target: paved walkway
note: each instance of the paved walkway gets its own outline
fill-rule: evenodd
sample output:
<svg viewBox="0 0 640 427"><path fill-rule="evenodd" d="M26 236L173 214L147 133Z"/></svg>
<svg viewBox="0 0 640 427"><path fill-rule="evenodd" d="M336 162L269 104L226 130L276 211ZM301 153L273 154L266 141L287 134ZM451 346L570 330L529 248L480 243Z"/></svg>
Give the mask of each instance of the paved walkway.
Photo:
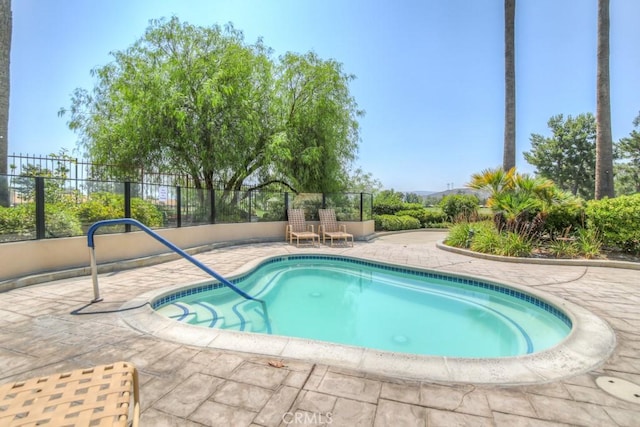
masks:
<svg viewBox="0 0 640 427"><path fill-rule="evenodd" d="M150 426L271 426L306 425L357 426L544 426L567 425L594 426L639 426L640 399L631 388L630 402L608 394L596 385L596 379L604 375L640 384L640 298L639 271L598 267L529 265L482 260L439 250L434 243L445 236L439 232L417 232L383 236L371 242L357 242L354 248L321 248L322 252L339 253L450 272L475 275L500 282L533 287L578 304L606 320L616 333L617 345L611 357L593 370L549 383L511 386L417 381L372 374L306 360L283 360L284 368L268 366L273 357L179 344L131 329L114 310L139 295L165 286L204 280L205 275L184 260L100 275L100 286L105 302L81 309L93 298L90 276L61 280L0 293L0 383L121 360L133 362L141 371L142 424ZM266 243L218 249L196 257L222 274L231 274L251 260L280 254L317 252L317 249L291 247L284 243ZM85 315L70 314L78 309Z"/></svg>

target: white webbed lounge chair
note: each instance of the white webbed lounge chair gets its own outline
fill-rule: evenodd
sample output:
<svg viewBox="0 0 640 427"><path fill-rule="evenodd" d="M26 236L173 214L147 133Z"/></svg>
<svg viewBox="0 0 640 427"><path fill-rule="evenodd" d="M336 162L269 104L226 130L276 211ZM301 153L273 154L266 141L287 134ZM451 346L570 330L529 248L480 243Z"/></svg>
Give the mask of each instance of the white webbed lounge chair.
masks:
<svg viewBox="0 0 640 427"><path fill-rule="evenodd" d="M316 246L316 238L319 246L320 236L314 232L314 228L312 224L307 225L306 223L303 209L288 209L288 223L285 233L285 237L292 245L294 237L296 241L296 246L299 246L300 239L307 240L311 239L312 244Z"/></svg>
<svg viewBox="0 0 640 427"><path fill-rule="evenodd" d="M352 234L346 232L346 225L340 225L336 218L335 211L332 209L319 209L319 214L320 222L319 231L323 239L323 243L326 243L326 238L329 237L331 247L334 243L334 239L339 240L344 239L345 246L349 241L350 238L352 248L354 239Z"/></svg>

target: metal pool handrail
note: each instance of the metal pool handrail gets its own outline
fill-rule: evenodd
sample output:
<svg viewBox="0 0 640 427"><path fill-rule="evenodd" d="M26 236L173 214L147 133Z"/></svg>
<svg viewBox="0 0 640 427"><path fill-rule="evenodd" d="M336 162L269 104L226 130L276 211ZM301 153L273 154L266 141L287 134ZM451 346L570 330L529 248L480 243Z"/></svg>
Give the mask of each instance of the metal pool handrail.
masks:
<svg viewBox="0 0 640 427"><path fill-rule="evenodd" d="M91 225L87 232L88 247L90 248L92 277L94 293L94 298L91 303L102 301L99 292L97 273L97 266L95 252L95 246L94 235L97 229L103 226L122 224L128 224L136 226L161 243L210 275L245 299L255 301L261 304L268 333L272 333L266 304L263 300L253 297L234 285L228 280L213 270L194 258L183 250L159 235L151 229L138 221L130 218L119 218L121 219L102 220Z"/></svg>

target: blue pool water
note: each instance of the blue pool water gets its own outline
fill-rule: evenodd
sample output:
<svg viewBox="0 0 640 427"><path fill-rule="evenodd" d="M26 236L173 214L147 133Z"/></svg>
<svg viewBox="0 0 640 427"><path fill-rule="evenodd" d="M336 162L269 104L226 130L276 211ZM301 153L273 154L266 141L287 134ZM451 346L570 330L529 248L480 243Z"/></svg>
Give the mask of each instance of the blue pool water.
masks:
<svg viewBox="0 0 640 427"><path fill-rule="evenodd" d="M349 258L325 256L299 255L271 259L247 275L233 280L234 284L250 294L265 301L268 312L269 326L261 304L244 299L222 285L212 284L181 291L156 300L153 305L158 312L176 320L201 326L306 338L396 352L457 357L501 357L528 354L546 349L558 343L570 332L571 322L563 312L537 297L500 285L427 271L388 266Z"/></svg>

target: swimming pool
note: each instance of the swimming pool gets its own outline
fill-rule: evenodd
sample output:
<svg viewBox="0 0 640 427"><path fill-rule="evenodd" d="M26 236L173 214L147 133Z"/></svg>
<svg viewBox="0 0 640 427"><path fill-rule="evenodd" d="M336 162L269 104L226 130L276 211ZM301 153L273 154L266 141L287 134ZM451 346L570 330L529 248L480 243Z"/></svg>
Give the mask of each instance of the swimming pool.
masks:
<svg viewBox="0 0 640 427"><path fill-rule="evenodd" d="M200 326L297 337L402 353L477 358L491 358L531 354L554 346L570 333L572 325L566 314L553 305L523 291L479 280L337 256L313 255L296 255L271 258L252 271L231 281L246 292L265 301L269 311L265 314L260 304L242 299L217 282L200 285L161 296L151 303L159 313L179 321Z"/></svg>

